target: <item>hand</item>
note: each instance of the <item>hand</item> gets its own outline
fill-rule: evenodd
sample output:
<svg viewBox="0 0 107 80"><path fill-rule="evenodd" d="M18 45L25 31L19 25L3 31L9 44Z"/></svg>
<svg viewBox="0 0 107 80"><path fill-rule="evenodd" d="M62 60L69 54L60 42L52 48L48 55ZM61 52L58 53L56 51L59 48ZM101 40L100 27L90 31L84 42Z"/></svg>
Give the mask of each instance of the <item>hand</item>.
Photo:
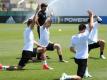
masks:
<svg viewBox="0 0 107 80"><path fill-rule="evenodd" d="M41 52L44 53L46 51L46 47L39 47L41 48Z"/></svg>
<svg viewBox="0 0 107 80"><path fill-rule="evenodd" d="M45 51L46 51L46 47L44 46L38 46L40 47Z"/></svg>
<svg viewBox="0 0 107 80"><path fill-rule="evenodd" d="M90 10L86 11L88 12L89 16L94 14L93 13L91 10Z"/></svg>

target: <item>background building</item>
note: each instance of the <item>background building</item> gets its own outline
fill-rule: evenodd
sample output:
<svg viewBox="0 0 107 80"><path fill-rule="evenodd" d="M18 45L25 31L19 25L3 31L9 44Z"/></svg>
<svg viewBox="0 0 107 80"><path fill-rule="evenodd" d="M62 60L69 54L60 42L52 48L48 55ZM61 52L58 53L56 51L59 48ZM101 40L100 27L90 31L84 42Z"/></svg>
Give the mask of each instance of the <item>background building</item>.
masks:
<svg viewBox="0 0 107 80"><path fill-rule="evenodd" d="M107 0L43 0L46 1L48 5L48 9L47 11L48 13L51 12L54 14L53 17L53 22L59 22L64 23L62 22L67 23L67 22L70 23L74 23L87 22L88 18L87 17L87 12L85 12L89 9L91 9L95 14L101 16L99 17L103 18L103 22L104 24L107 23L107 13L106 6ZM0 0L0 16L12 16L14 15L20 17L20 18L24 16L26 17L24 18L22 18L20 22L24 22L22 20L27 18L34 14L35 11L38 5L37 2L38 0ZM8 11L8 13L3 13L6 11ZM13 15L11 15L12 13ZM20 20L19 18L18 20ZM42 0L39 0L40 1Z"/></svg>

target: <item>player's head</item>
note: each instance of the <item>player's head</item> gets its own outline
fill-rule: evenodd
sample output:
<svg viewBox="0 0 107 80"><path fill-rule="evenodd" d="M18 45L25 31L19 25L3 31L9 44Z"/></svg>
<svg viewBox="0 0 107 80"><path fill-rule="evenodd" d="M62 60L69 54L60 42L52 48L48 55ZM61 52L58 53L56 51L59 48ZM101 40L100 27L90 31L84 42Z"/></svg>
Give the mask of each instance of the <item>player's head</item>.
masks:
<svg viewBox="0 0 107 80"><path fill-rule="evenodd" d="M86 25L84 24L80 24L78 29L80 33L81 32L84 32L86 28Z"/></svg>
<svg viewBox="0 0 107 80"><path fill-rule="evenodd" d="M30 25L33 21L32 19L28 19L27 24L29 27Z"/></svg>
<svg viewBox="0 0 107 80"><path fill-rule="evenodd" d="M29 19L27 22L27 26L29 26L34 27L35 23L32 19Z"/></svg>
<svg viewBox="0 0 107 80"><path fill-rule="evenodd" d="M46 11L46 9L48 5L44 3L41 4L41 9L42 11Z"/></svg>

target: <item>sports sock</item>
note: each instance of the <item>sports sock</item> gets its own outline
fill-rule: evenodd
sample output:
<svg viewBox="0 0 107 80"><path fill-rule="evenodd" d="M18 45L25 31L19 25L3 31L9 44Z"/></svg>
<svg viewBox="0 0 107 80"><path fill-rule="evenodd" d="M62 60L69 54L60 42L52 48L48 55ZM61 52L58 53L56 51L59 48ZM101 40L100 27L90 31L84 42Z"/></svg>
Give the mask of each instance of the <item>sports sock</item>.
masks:
<svg viewBox="0 0 107 80"><path fill-rule="evenodd" d="M47 61L45 59L43 62L43 65L47 65Z"/></svg>
<svg viewBox="0 0 107 80"><path fill-rule="evenodd" d="M103 55L103 51L100 51L100 56Z"/></svg>
<svg viewBox="0 0 107 80"><path fill-rule="evenodd" d="M63 60L62 55L59 55L59 60L62 61Z"/></svg>

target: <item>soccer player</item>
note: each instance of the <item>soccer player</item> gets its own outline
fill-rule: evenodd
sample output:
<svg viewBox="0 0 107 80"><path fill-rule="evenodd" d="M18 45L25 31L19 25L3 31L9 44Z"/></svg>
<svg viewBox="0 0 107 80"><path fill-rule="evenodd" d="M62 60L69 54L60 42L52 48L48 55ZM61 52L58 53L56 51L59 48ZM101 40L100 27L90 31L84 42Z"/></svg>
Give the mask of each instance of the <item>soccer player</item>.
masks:
<svg viewBox="0 0 107 80"><path fill-rule="evenodd" d="M42 26L45 22L46 18L47 20L46 12L45 12L48 5L44 3L41 4L41 9L37 14L36 18L37 30L39 38L40 38L40 26Z"/></svg>
<svg viewBox="0 0 107 80"><path fill-rule="evenodd" d="M59 61L62 62L68 62L64 60L63 60L61 47L60 44L56 43L54 43L50 42L49 37L50 34L49 29L51 26L51 22L52 24L50 17L48 18L47 19L43 25L41 26L40 27L40 35L39 44L46 47L46 50L53 51L56 49L57 51L57 53L59 57Z"/></svg>
<svg viewBox="0 0 107 80"><path fill-rule="evenodd" d="M37 13L41 8L41 4L44 3L46 4L47 3L46 0L36 0L36 1L38 5L36 11Z"/></svg>
<svg viewBox="0 0 107 80"><path fill-rule="evenodd" d="M77 73L77 77L78 75L81 79L80 80L83 78L87 65L88 53L88 41L89 35L93 27L93 15L92 11L89 11L88 9L89 18L90 16L89 30L86 29L86 25L84 24L80 24L79 27L79 33L73 36L72 35L71 42L70 51L74 52L75 54L75 59L74 57L75 62L78 66ZM71 75L71 79L73 80L72 77Z"/></svg>
<svg viewBox="0 0 107 80"><path fill-rule="evenodd" d="M99 16L94 16L96 17L96 21L94 22L93 23L94 28L93 29L90 34L88 44L89 53L92 49L99 48L100 48L100 58L102 59L106 59L106 58L103 53L104 52L105 42L105 41L100 39L99 41L98 38L98 27L100 22L101 24L102 20ZM85 71L85 75L83 75L87 78L88 77L92 77L89 72L88 70L88 66ZM87 30L89 28L89 24L88 24L86 24ZM88 21L88 23L90 22L90 18Z"/></svg>
<svg viewBox="0 0 107 80"><path fill-rule="evenodd" d="M107 58L105 57L104 54L105 41L101 39L98 40L98 27L100 22L101 24L102 20L99 16L96 16L96 20L93 24L94 28L91 33L89 37L89 53L92 49L99 48L100 48L100 58L105 59ZM89 24L86 25L88 29L89 25ZM88 21L89 23L89 20Z"/></svg>
<svg viewBox="0 0 107 80"><path fill-rule="evenodd" d="M40 39L40 26L42 26L45 22L46 18L47 20L46 12L45 12L47 8L48 5L45 3L41 3L40 8L42 9L38 10L36 18L37 30L37 32ZM41 54L37 54L37 59L40 60L41 60Z"/></svg>
<svg viewBox="0 0 107 80"><path fill-rule="evenodd" d="M27 26L24 32L24 48L23 46L22 56L19 62L18 66L12 67L11 66L6 70L13 70L11 69L15 70L13 69L19 70L23 69L24 65L25 66L29 59L31 59L33 52L34 43L36 46L37 44L37 54L38 52L42 53L43 57L42 55L43 59L43 65L45 67L44 65L47 65L48 66L46 61L45 54L46 48L43 46L42 46L35 41L34 39L34 35L32 30L34 29L35 21L36 14L33 19L29 19L27 23ZM51 69L53 68L47 67L44 69Z"/></svg>
<svg viewBox="0 0 107 80"><path fill-rule="evenodd" d="M33 46L35 43L38 47L37 48L37 53L41 53L43 58L42 57L43 61L43 68L46 69L52 69L52 68L48 66L46 61L45 52L46 48L43 46L42 46L39 44L34 40L34 36L32 31L34 27L35 23L35 17L36 17L35 15L33 20L29 20L27 24L27 28L25 29L24 36L25 46L24 46L21 60L20 60L18 65L18 69L22 69L28 61L32 56L33 52Z"/></svg>

